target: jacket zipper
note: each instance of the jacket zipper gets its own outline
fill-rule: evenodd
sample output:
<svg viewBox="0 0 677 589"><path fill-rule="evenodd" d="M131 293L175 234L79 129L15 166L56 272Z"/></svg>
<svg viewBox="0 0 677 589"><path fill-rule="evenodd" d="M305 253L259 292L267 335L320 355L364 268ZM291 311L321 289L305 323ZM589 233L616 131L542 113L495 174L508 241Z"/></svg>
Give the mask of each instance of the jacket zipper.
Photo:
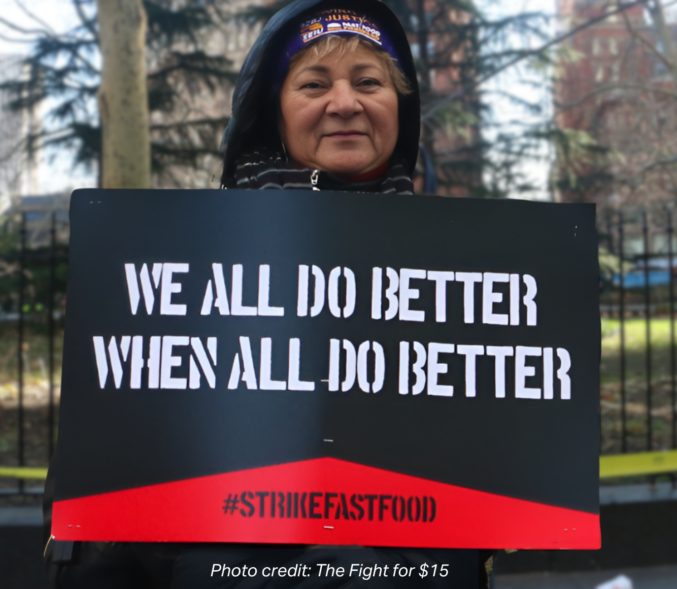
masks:
<svg viewBox="0 0 677 589"><path fill-rule="evenodd" d="M317 186L319 178L319 170L315 169L311 174L310 178L311 182L312 190L316 191L320 191L320 190Z"/></svg>

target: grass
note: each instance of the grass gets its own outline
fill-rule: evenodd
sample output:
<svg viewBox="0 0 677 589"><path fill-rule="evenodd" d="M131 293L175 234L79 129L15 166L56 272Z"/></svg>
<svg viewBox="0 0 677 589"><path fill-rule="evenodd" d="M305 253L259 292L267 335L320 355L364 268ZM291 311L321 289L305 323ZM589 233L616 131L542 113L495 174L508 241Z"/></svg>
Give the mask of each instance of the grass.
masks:
<svg viewBox="0 0 677 589"><path fill-rule="evenodd" d="M646 451L649 446L647 431L649 420L647 409L648 398L647 373L647 325L645 319L627 319L624 323L625 345L625 404L627 444L628 451ZM670 320L666 318L654 318L649 321L651 352L651 427L652 431L651 444L654 450L672 447L673 416L672 409L671 342ZM613 453L621 450L622 415L621 364L621 325L618 319L602 319L602 353L600 370L601 384L600 388L602 411L602 453Z"/></svg>
<svg viewBox="0 0 677 589"><path fill-rule="evenodd" d="M625 344L626 378L634 378L643 377L646 373L646 321L642 319L628 319L624 322ZM619 320L613 319L602 319L602 357L600 370L602 382L614 382L620 380L620 361L621 325ZM666 318L656 318L649 321L650 330L652 377L658 380L670 379L670 320ZM675 327L677 331L677 320Z"/></svg>

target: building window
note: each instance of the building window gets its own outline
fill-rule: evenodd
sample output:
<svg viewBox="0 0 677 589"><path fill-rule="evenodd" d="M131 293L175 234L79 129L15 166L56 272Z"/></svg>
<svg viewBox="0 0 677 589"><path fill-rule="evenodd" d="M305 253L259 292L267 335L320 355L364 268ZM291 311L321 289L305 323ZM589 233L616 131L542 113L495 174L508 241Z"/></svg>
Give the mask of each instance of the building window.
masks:
<svg viewBox="0 0 677 589"><path fill-rule="evenodd" d="M661 77L667 75L667 70L666 65L660 58L655 61L655 75ZM662 55L664 55L664 47L662 41L658 40L656 43L656 50Z"/></svg>
<svg viewBox="0 0 677 589"><path fill-rule="evenodd" d="M601 53L601 41L599 38L595 37L596 38L593 38L592 48L592 52L594 56L599 56Z"/></svg>
<svg viewBox="0 0 677 589"><path fill-rule="evenodd" d="M619 76L620 64L618 63L614 63L611 67L611 81L615 83L619 82L620 74Z"/></svg>
<svg viewBox="0 0 677 589"><path fill-rule="evenodd" d="M607 22L612 23L618 22L619 20L619 16L617 12L616 13L610 14L607 18ZM613 3L605 8L607 13L611 13L617 10L619 6L615 3Z"/></svg>
<svg viewBox="0 0 677 589"><path fill-rule="evenodd" d="M595 81L598 82L603 82L605 76L604 71L604 67L602 66L597 66L595 74Z"/></svg>
<svg viewBox="0 0 677 589"><path fill-rule="evenodd" d="M617 55L618 53L618 49L617 40L614 38L610 38L609 41L609 51L611 55Z"/></svg>

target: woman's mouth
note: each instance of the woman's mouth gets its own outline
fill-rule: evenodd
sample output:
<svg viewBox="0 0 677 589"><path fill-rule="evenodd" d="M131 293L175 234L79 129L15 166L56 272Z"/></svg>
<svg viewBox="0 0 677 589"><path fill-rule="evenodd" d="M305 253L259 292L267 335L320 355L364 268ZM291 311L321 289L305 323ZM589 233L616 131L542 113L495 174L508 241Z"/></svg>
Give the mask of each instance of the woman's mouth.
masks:
<svg viewBox="0 0 677 589"><path fill-rule="evenodd" d="M364 136L367 134L362 132L354 130L348 130L346 131L338 131L333 133L329 133L324 136L326 137L341 140L345 140L356 139Z"/></svg>

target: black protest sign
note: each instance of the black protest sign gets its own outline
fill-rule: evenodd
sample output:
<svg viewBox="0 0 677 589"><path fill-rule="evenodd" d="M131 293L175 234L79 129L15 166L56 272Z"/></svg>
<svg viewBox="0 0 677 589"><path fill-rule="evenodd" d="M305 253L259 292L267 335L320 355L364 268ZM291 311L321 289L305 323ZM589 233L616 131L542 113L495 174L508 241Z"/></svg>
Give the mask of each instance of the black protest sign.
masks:
<svg viewBox="0 0 677 589"><path fill-rule="evenodd" d="M600 336L595 222L593 206L346 193L230 191L76 191L71 202L71 240L57 483L53 531L57 539L164 541L211 541L459 547L598 548L598 373Z"/></svg>

